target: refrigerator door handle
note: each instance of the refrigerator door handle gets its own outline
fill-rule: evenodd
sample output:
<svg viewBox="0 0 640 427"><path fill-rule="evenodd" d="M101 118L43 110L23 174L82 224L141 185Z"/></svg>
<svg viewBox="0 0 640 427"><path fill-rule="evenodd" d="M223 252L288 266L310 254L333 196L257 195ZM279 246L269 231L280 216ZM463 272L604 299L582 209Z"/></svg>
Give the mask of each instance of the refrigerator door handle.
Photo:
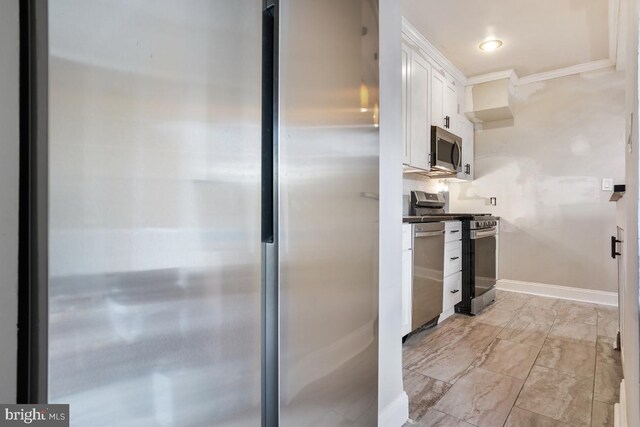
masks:
<svg viewBox="0 0 640 427"><path fill-rule="evenodd" d="M276 150L277 138L275 134L275 124L277 107L276 90L277 63L276 59L277 51L277 46L275 42L276 33L275 10L275 0L265 0L263 12L262 75L262 133L261 138L262 142L261 195L262 201L261 226L262 242L267 243L273 243L275 230L275 190Z"/></svg>
<svg viewBox="0 0 640 427"><path fill-rule="evenodd" d="M278 0L263 0L262 27L262 155L261 189L262 209L261 215L262 261L262 385L261 395L262 427L276 427L279 423L280 412L279 407L279 289L278 261L278 107Z"/></svg>

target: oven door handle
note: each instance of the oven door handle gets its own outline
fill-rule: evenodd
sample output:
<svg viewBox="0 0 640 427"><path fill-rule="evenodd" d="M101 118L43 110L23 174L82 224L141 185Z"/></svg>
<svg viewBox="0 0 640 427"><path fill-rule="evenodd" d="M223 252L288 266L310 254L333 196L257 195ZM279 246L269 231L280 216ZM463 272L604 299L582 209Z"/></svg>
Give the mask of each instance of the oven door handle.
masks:
<svg viewBox="0 0 640 427"><path fill-rule="evenodd" d="M495 227L491 227L493 228L482 230L475 230L471 232L471 239L474 239L472 240L488 237L496 236L497 234L497 228Z"/></svg>

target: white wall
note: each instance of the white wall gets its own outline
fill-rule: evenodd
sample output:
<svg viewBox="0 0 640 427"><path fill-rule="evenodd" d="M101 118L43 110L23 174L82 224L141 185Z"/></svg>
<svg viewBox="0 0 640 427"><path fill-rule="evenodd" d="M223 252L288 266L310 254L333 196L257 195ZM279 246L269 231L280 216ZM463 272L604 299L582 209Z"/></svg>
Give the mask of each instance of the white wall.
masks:
<svg viewBox="0 0 640 427"><path fill-rule="evenodd" d="M608 201L611 193L601 191L601 178L613 178L614 183L624 183L624 103L625 81L623 72L606 71L584 75L576 75L515 87L515 120L513 126L482 130L475 133L475 182L449 185L451 212L487 212L501 216L499 278L614 292L618 289L616 263L610 256L609 238L616 233L616 204ZM497 206L490 206L489 197L497 197Z"/></svg>
<svg viewBox="0 0 640 427"><path fill-rule="evenodd" d="M19 17L18 0L2 0L0 4L0 403L14 403L16 399L17 303L18 233L19 173Z"/></svg>
<svg viewBox="0 0 640 427"><path fill-rule="evenodd" d="M378 405L379 413L378 422L381 427L391 427L402 426L408 418L408 397L403 390L402 375L401 323L402 211L400 201L402 197L402 154L401 79L401 24L400 3L395 0L379 0L380 39L380 236L380 262L379 281L380 285L379 306L379 394Z"/></svg>

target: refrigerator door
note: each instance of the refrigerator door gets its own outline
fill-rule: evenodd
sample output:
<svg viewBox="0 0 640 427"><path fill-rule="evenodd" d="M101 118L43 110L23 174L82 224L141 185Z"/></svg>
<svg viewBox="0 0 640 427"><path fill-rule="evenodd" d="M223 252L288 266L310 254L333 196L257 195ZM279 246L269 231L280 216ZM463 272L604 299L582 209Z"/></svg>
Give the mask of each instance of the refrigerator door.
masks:
<svg viewBox="0 0 640 427"><path fill-rule="evenodd" d="M48 398L51 403L69 403L73 426L258 426L261 422L261 266L260 216L261 96L261 0L57 0L49 2L49 118L50 122L49 165L50 204L49 235Z"/></svg>
<svg viewBox="0 0 640 427"><path fill-rule="evenodd" d="M280 156L279 177L280 341L280 426L371 426L377 424L378 214L378 188L379 140L377 124L378 86L378 35L377 0L281 0L280 5Z"/></svg>

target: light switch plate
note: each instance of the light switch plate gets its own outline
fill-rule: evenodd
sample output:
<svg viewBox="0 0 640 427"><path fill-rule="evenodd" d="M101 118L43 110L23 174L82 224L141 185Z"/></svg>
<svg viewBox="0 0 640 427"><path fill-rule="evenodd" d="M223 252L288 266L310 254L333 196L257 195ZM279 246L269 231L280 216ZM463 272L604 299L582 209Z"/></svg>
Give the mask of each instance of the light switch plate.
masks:
<svg viewBox="0 0 640 427"><path fill-rule="evenodd" d="M613 179L611 178L603 178L602 181L602 191L612 191L613 189Z"/></svg>

